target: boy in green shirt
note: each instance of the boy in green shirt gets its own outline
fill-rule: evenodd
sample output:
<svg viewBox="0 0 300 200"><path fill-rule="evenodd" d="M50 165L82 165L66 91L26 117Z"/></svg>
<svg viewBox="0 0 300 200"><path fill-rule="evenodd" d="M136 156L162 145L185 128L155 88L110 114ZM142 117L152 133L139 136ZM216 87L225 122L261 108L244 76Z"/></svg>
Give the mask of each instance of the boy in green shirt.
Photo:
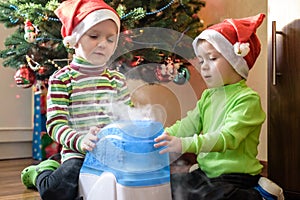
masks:
<svg viewBox="0 0 300 200"><path fill-rule="evenodd" d="M260 52L260 43L255 31L262 24L265 14L260 14L255 16L241 19L227 19L220 23L212 26L203 31L193 42L194 51L199 61L201 75L208 88L203 93L195 108L187 113L187 116L166 129L162 135L155 139L155 147L166 146L160 153L172 152L183 153L196 153L199 169L187 174L172 174L171 179L173 199L214 199L262 199L260 193L254 189L258 182L262 166L257 158L259 139L261 128L266 118L265 113L262 109L259 95L245 84L249 71L253 66Z"/></svg>

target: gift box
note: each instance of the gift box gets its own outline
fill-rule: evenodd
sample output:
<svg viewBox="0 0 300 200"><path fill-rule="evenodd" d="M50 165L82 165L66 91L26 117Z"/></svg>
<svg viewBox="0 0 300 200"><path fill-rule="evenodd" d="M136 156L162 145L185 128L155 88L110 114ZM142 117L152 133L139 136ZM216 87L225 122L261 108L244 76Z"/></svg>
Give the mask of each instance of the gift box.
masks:
<svg viewBox="0 0 300 200"><path fill-rule="evenodd" d="M60 152L61 145L53 141L47 133L46 126L46 94L44 93L36 92L34 95L34 123L33 134L32 155L33 159L38 160L44 160Z"/></svg>

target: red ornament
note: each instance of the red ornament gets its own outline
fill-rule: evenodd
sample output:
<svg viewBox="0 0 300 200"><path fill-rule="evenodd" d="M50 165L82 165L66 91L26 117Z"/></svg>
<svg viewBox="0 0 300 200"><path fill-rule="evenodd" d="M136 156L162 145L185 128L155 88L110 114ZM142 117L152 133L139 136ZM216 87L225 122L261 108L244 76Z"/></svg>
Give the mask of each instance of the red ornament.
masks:
<svg viewBox="0 0 300 200"><path fill-rule="evenodd" d="M134 56L133 62L132 60L130 65L133 67L135 67L142 63L144 60L145 59L141 56Z"/></svg>
<svg viewBox="0 0 300 200"><path fill-rule="evenodd" d="M121 40L123 45L125 45L127 43L132 43L131 33L132 35L133 31L129 30L124 30L122 33L122 38L121 36L122 40Z"/></svg>
<svg viewBox="0 0 300 200"><path fill-rule="evenodd" d="M16 72L14 76L15 81L17 86L23 88L29 88L34 84L35 80L35 76L33 71L25 65L22 65Z"/></svg>
<svg viewBox="0 0 300 200"><path fill-rule="evenodd" d="M133 31L131 30L124 30L122 33L126 34L124 35L129 35L133 33Z"/></svg>
<svg viewBox="0 0 300 200"><path fill-rule="evenodd" d="M38 73L39 76L41 76L45 75L48 70L47 67L43 66L40 66L40 67L37 73Z"/></svg>
<svg viewBox="0 0 300 200"><path fill-rule="evenodd" d="M194 13L192 16L192 18L197 19L199 18L198 15L199 14Z"/></svg>

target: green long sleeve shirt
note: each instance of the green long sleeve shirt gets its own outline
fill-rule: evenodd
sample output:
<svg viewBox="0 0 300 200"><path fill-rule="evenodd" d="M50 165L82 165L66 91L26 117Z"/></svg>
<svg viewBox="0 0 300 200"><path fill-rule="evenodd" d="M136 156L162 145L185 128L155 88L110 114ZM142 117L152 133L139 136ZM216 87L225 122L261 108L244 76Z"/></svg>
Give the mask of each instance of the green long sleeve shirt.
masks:
<svg viewBox="0 0 300 200"><path fill-rule="evenodd" d="M246 85L245 79L235 84L228 85L218 88L213 88L205 90L202 95L195 108L187 113L187 116L181 120L177 122L172 126L165 129L170 134L181 138L183 152L193 153L197 154L197 161L200 167L210 178L219 176L223 174L234 173L244 173L254 175L261 173L262 166L256 157L258 152L257 147L259 143L259 137L262 125L265 120L265 113L262 109L259 95Z"/></svg>

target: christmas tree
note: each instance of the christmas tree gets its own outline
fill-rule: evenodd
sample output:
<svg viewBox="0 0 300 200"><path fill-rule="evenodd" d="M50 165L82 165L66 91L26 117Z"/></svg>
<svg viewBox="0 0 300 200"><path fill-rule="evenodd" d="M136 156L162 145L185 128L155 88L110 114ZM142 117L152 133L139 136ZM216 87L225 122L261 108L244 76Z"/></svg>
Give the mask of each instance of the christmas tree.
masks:
<svg viewBox="0 0 300 200"><path fill-rule="evenodd" d="M147 82L164 81L169 81L176 80L176 83L181 84L188 80L188 73L187 69L179 64L193 54L191 46L191 39L201 32L202 23L197 14L205 4L203 1L195 0L171 0L167 1L157 0L138 1L130 0L106 0L105 2L117 10L121 18L121 31L119 45L116 51L116 55L112 59L111 68L116 68L130 78L140 78ZM4 43L5 49L0 51L0 56L3 60L3 67L9 67L16 70L15 79L17 86L24 88L29 88L34 86L34 103L35 107L34 124L39 124L39 126L34 126L33 135L33 158L39 160L45 159L49 153L49 155L59 151L60 146L52 141L45 132L46 104L46 99L48 79L56 70L68 64L72 58L73 50L64 46L61 34L61 23L53 11L58 7L62 0L9 0L0 0L0 23L3 23L5 27L14 29L14 33L7 37ZM165 71L173 71L171 76ZM126 73L132 71L137 73Z"/></svg>
<svg viewBox="0 0 300 200"><path fill-rule="evenodd" d="M62 1L56 0L34 0L30 1L26 0L0 0L0 22L4 24L6 28L15 28L15 32L5 39L5 45L6 49L0 51L0 57L4 60L3 67L9 67L22 71L17 71L15 79L18 85L25 88L29 87L37 81L46 81L53 72L59 68L64 66L70 61L73 51L64 46L60 32L61 24L54 11ZM129 0L106 0L105 2L117 10L121 18L123 40L120 41L121 50L119 50L112 66L124 71L143 63L160 63L165 62L168 66L170 59L172 62L178 57L168 48L162 48L158 45L146 46L146 48L139 48L133 47L136 41L141 41L137 38L145 38L147 27L153 31L153 27L174 31L179 34L167 33L169 37L178 42L172 48L184 48L183 37L177 38L182 34L192 38L199 34L203 25L197 14L204 5L205 7L205 2L197 0L172 0L168 1L156 0L139 1ZM154 44L161 44L162 37L153 37L150 41ZM25 74L22 80L17 81L17 78ZM185 57L192 55L192 51L187 53ZM156 68L151 67L147 70L153 70Z"/></svg>

